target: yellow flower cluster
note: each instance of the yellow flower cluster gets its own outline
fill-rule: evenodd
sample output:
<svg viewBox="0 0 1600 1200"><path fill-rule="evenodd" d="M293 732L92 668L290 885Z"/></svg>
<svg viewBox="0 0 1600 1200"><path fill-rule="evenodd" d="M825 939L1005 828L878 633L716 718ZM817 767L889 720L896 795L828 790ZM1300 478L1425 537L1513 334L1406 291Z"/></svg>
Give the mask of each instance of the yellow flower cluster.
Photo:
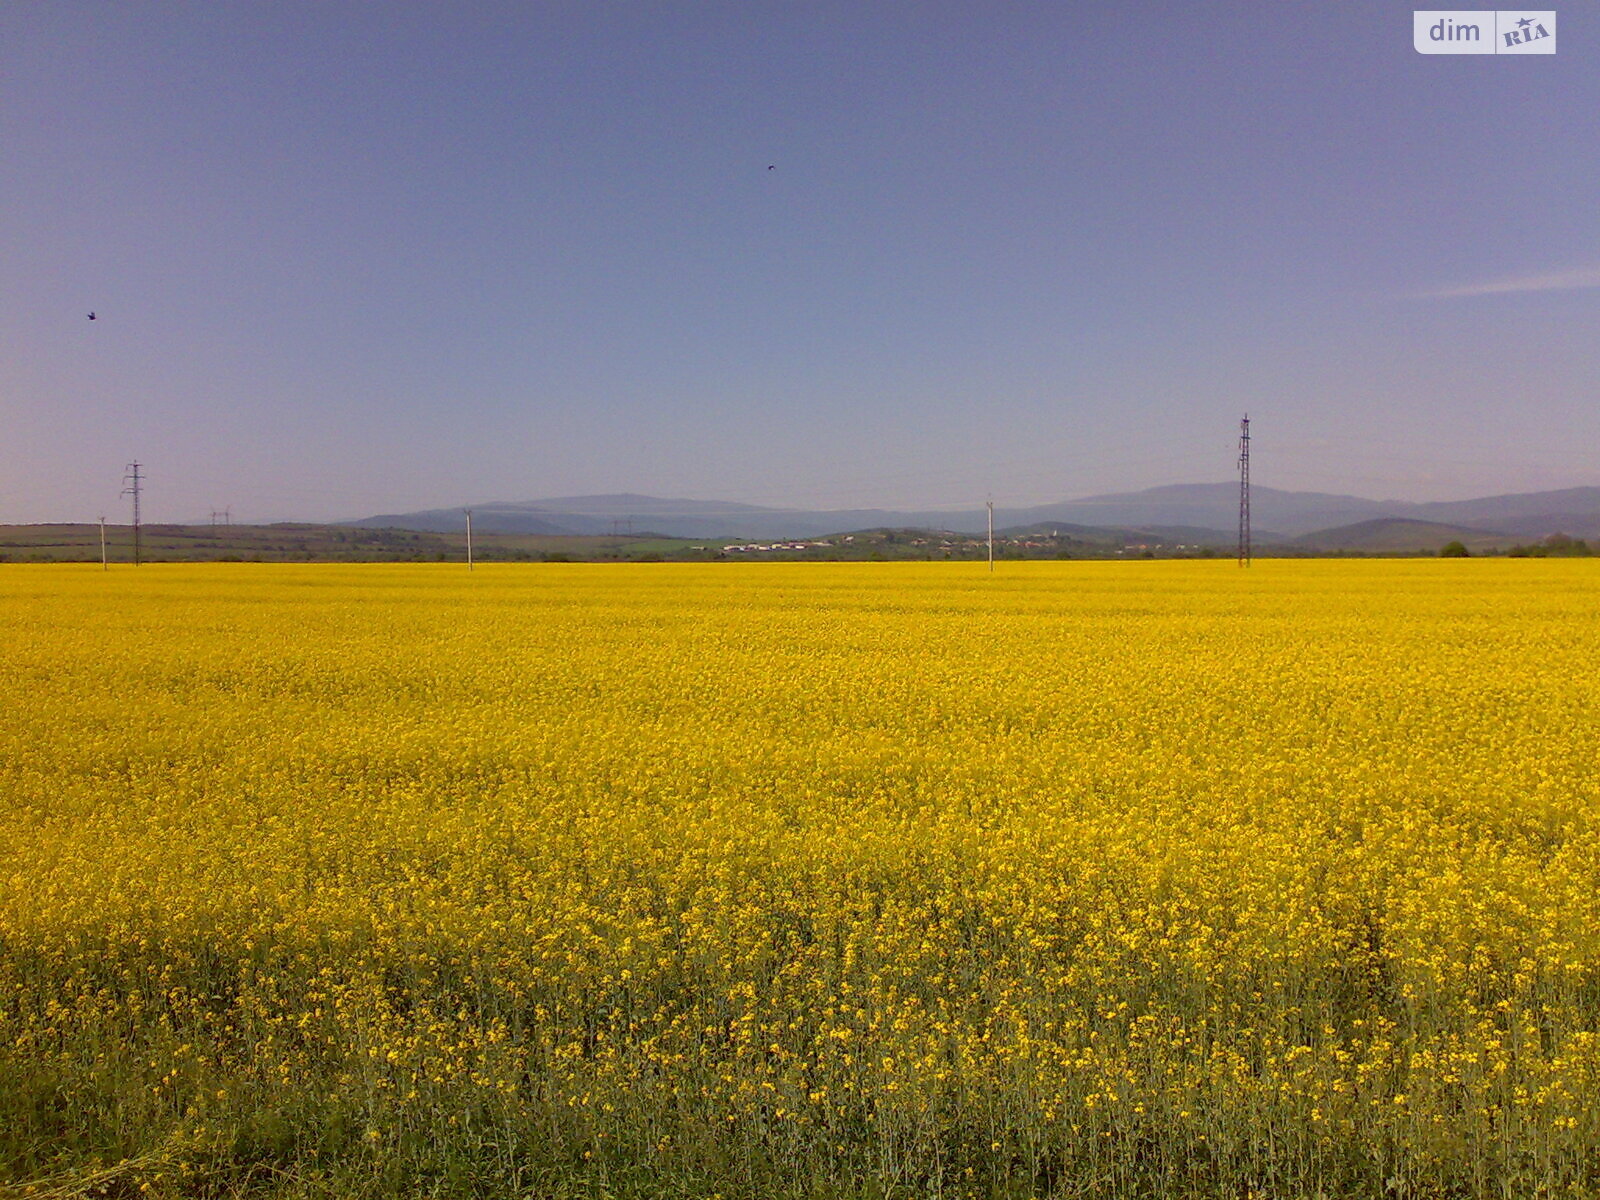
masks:
<svg viewBox="0 0 1600 1200"><path fill-rule="evenodd" d="M507 1194L583 1179L619 1194L842 1195L1220 1195L1593 1193L1600 1175L1600 569L1584 560L1221 562L837 565L194 566L6 568L0 594L0 1183L125 1176L158 1193Z"/></svg>

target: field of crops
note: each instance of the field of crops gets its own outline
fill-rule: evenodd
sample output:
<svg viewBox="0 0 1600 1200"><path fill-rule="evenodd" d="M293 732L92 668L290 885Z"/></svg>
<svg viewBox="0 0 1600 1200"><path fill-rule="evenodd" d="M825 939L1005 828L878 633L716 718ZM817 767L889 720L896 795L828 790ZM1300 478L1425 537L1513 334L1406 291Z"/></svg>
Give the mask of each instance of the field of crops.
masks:
<svg viewBox="0 0 1600 1200"><path fill-rule="evenodd" d="M0 567L0 1187L43 1196L1005 1196L1533 1196L1600 1192L1600 565L1582 560L1028 564L600 566Z"/></svg>

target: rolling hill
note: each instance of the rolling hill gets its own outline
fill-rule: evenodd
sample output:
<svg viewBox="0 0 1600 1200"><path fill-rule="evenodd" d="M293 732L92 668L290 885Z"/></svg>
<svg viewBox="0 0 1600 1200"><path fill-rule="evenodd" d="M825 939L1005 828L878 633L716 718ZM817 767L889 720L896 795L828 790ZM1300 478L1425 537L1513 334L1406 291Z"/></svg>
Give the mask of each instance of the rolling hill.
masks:
<svg viewBox="0 0 1600 1200"><path fill-rule="evenodd" d="M800 510L625 493L472 504L475 529L500 533L588 535L653 532L674 537L745 539L805 538L872 528L947 529L969 534L983 532L986 515L981 505L963 509L897 510L869 509ZM1600 537L1600 486L1504 495L1462 501L1418 503L1256 486L1252 490L1252 516L1258 542L1288 541L1347 530L1367 522L1402 521L1453 527L1459 540L1488 535L1531 541L1559 532L1581 537ZM1134 492L1098 495L1033 507L995 509L995 528L1077 526L1100 531L1177 530L1197 544L1231 545L1237 521L1238 485L1230 482L1163 486ZM459 530L465 521L461 507L369 516L340 524L444 533Z"/></svg>
<svg viewBox="0 0 1600 1200"><path fill-rule="evenodd" d="M1504 549L1514 543L1516 538L1468 527L1408 518L1377 518L1340 527L1315 531L1294 539L1294 544L1315 550L1369 553L1401 553L1437 550L1453 541L1460 541L1470 550Z"/></svg>

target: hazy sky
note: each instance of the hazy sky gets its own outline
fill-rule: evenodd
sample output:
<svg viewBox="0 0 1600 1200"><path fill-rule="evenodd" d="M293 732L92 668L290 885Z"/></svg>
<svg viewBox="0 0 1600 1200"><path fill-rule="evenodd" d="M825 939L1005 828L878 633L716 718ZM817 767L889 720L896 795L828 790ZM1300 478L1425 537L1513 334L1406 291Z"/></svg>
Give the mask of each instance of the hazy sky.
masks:
<svg viewBox="0 0 1600 1200"><path fill-rule="evenodd" d="M144 463L147 520L337 518L424 507L623 490L791 507L1018 505L1159 484L1232 479L1239 415L1253 416L1255 482L1418 501L1600 482L1600 14L1592 1L1560 9L1556 56L1418 55L1409 7L1396 4L764 3L343 3L12 0L0 12L0 522L126 517L123 464Z"/></svg>

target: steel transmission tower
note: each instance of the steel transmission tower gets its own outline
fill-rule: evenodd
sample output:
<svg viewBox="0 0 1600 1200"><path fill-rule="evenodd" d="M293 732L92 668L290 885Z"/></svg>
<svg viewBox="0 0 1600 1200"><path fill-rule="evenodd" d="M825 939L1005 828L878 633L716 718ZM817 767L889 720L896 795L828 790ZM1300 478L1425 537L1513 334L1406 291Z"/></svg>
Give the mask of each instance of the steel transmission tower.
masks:
<svg viewBox="0 0 1600 1200"><path fill-rule="evenodd" d="M140 507L142 480L140 463L136 461L128 465L124 479L125 487L122 494L132 497L133 534L134 542L134 561L136 566L141 564L141 526Z"/></svg>
<svg viewBox="0 0 1600 1200"><path fill-rule="evenodd" d="M1238 559L1240 567L1249 567L1252 557L1250 511L1250 419L1246 413L1241 422L1241 432L1239 444L1240 500L1238 534Z"/></svg>

